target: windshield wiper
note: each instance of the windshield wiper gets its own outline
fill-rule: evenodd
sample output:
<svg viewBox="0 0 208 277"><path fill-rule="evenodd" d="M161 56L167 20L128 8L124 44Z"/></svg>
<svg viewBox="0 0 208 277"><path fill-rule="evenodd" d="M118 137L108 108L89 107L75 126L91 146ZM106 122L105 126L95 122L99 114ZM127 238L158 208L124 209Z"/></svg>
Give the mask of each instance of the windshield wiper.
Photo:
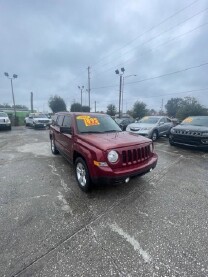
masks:
<svg viewBox="0 0 208 277"><path fill-rule="evenodd" d="M79 133L102 133L104 132L98 131L82 131Z"/></svg>
<svg viewBox="0 0 208 277"><path fill-rule="evenodd" d="M121 130L117 130L113 129L112 130L108 130L104 131L104 133L111 132L121 132Z"/></svg>

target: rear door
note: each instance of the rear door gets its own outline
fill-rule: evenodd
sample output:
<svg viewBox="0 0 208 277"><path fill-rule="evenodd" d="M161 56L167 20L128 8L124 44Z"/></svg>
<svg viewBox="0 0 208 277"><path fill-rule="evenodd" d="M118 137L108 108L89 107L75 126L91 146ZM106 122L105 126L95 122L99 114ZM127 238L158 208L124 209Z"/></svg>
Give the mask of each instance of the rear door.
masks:
<svg viewBox="0 0 208 277"><path fill-rule="evenodd" d="M71 133L72 134L64 133L64 132L60 134L61 138L62 146L63 144L64 153L71 162L73 159L73 134ZM63 125L61 126L69 128L73 127L71 125L72 119L70 115L66 115L64 116Z"/></svg>
<svg viewBox="0 0 208 277"><path fill-rule="evenodd" d="M53 124L53 134L55 141L55 143L57 147L60 151L63 151L63 146L61 141L61 137L60 128L61 127L63 123L64 115L58 115L56 119L57 120L53 122L54 126Z"/></svg>

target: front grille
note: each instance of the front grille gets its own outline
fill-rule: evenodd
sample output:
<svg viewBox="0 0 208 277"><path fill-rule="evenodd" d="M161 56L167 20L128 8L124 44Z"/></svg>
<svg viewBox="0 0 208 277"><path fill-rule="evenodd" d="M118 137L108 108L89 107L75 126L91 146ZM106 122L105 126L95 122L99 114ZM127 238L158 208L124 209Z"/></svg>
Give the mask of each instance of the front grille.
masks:
<svg viewBox="0 0 208 277"><path fill-rule="evenodd" d="M184 135L197 136L201 136L201 132L197 131L193 131L179 130L175 130L175 134Z"/></svg>
<svg viewBox="0 0 208 277"><path fill-rule="evenodd" d="M173 137L173 141L177 143L186 144L196 146L201 144L201 138L196 136L180 135L174 135Z"/></svg>
<svg viewBox="0 0 208 277"><path fill-rule="evenodd" d="M150 146L148 145L146 146L135 149L132 149L124 151L122 151L122 164L125 165L129 165L139 163L146 160L150 158L151 154L152 154L150 150Z"/></svg>
<svg viewBox="0 0 208 277"><path fill-rule="evenodd" d="M45 123L45 124L49 122L48 120L38 120L39 123Z"/></svg>

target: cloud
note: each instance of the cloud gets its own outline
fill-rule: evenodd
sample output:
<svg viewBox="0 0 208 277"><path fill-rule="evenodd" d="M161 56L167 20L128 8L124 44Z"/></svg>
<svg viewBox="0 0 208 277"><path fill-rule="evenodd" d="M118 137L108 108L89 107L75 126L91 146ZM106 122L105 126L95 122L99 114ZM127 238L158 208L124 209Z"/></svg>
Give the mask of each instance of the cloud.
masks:
<svg viewBox="0 0 208 277"><path fill-rule="evenodd" d="M125 66L125 76L136 75L126 79L124 98L124 108L131 108L136 100L140 100L148 104L149 108L159 109L163 98L164 105L169 98L187 96L186 93L178 94L178 92L208 87L207 73L208 67L206 66L171 76L148 81L141 83L127 84L134 81L175 71L208 61L206 45L208 41L206 20L207 14L207 2L202 0L194 3L184 0L179 2L173 1L152 0L144 1L125 0L105 1L72 1L60 0L32 1L21 0L19 1L6 1L0 4L0 30L1 40L0 51L1 55L0 66L3 72L0 78L0 103L12 103L11 90L9 82L3 75L4 71L18 74L18 78L14 82L14 91L17 104L30 105L30 92L34 91L34 106L41 110L47 107L47 103L50 96L56 94L64 98L68 106L74 101L80 101L80 94L77 85L84 85L87 89L87 67L91 66L91 84L92 88L115 85L111 88L101 89L93 89L91 95L92 106L94 111L94 102L97 101L97 110L106 110L106 106L112 102L118 107L119 79L114 70ZM202 103L208 107L208 91L193 92L191 96L195 96ZM88 103L87 91L84 91L84 104Z"/></svg>

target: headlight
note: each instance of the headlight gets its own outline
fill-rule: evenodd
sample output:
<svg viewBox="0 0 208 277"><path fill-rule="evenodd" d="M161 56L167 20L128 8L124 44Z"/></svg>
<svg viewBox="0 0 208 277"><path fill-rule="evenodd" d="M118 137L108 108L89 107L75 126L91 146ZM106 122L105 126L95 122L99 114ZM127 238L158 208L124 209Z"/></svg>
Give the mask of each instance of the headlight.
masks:
<svg viewBox="0 0 208 277"><path fill-rule="evenodd" d="M36 124L38 123L38 120L36 120L32 121Z"/></svg>
<svg viewBox="0 0 208 277"><path fill-rule="evenodd" d="M170 131L172 134L175 133L175 129L172 128Z"/></svg>
<svg viewBox="0 0 208 277"><path fill-rule="evenodd" d="M208 132L204 132L203 131L202 136L208 136Z"/></svg>
<svg viewBox="0 0 208 277"><path fill-rule="evenodd" d="M6 123L10 123L10 119L8 117L5 121Z"/></svg>
<svg viewBox="0 0 208 277"><path fill-rule="evenodd" d="M108 157L108 161L111 163L113 163L117 162L118 158L118 154L115 150L111 150L108 154L107 159Z"/></svg>

